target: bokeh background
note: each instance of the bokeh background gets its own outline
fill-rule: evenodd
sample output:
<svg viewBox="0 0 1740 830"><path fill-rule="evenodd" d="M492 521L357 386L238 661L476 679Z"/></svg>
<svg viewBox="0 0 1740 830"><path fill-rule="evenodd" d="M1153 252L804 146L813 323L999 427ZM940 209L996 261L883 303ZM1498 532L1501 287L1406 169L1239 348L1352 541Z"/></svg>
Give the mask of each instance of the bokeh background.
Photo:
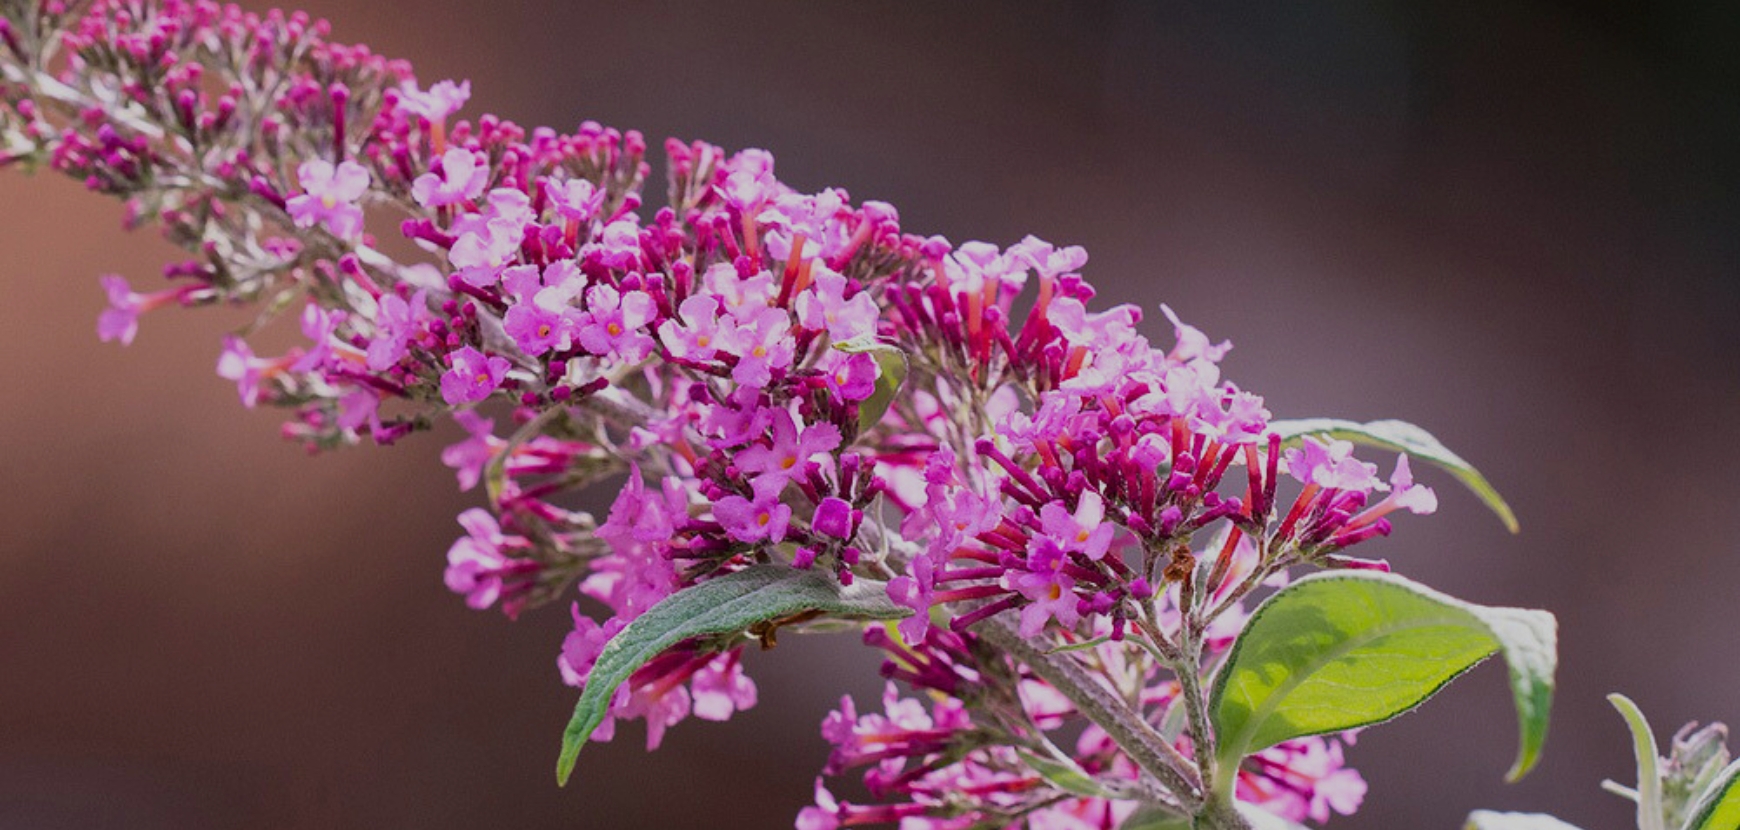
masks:
<svg viewBox="0 0 1740 830"><path fill-rule="evenodd" d="M1739 719L1740 395L1740 12L1718 3L1364 2L1240 5L757 2L724 4L316 0L339 38L414 60L423 79L471 78L474 106L529 124L573 125L582 119L775 152L782 178L803 190L835 185L898 205L908 229L1007 244L1027 233L1087 247L1104 301L1142 304L1150 337L1166 338L1159 301L1236 347L1225 369L1281 416L1403 417L1426 426L1483 468L1518 508L1524 532L1512 537L1447 477L1435 476L1444 509L1365 551L1458 596L1555 610L1563 633L1558 710L1543 766L1521 785L1502 785L1515 733L1500 668L1477 670L1409 718L1365 734L1350 756L1373 786L1364 811L1338 828L1454 828L1473 807L1552 810L1590 830L1630 826L1627 804L1596 789L1600 778L1630 776L1626 734L1601 697L1627 691L1665 732L1690 719ZM0 172L0 539L0 828L787 827L827 752L815 727L841 692L875 695L874 659L846 638L792 639L751 661L762 705L725 726L689 721L649 756L638 726L582 755L574 785L557 790L550 773L571 700L553 666L567 615L558 607L517 622L467 610L439 581L455 513L472 503L435 459L451 432L311 459L277 437L277 413L244 411L213 370L220 334L243 320L222 312L152 314L130 350L96 342L97 273L117 271L148 287L169 249L149 235L119 232L119 208L65 181Z"/></svg>

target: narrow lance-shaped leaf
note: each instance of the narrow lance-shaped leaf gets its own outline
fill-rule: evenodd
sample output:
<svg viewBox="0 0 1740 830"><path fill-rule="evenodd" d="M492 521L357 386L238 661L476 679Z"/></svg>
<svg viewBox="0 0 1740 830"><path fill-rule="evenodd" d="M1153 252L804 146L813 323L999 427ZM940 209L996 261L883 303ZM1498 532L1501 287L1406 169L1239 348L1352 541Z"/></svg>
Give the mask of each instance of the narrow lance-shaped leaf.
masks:
<svg viewBox="0 0 1740 830"><path fill-rule="evenodd" d="M1740 826L1740 760L1723 769L1712 786L1701 797L1693 809L1683 830L1737 830Z"/></svg>
<svg viewBox="0 0 1740 830"><path fill-rule="evenodd" d="M1627 697L1617 693L1608 695L1609 702L1615 707L1626 722L1632 736L1638 773L1638 785L1634 795L1637 803L1637 823L1639 830L1664 830L1663 807L1659 766L1659 751L1649 724L1639 708Z"/></svg>
<svg viewBox="0 0 1740 830"><path fill-rule="evenodd" d="M1549 815L1536 813L1501 813L1483 810L1472 813L1467 820L1464 830L1578 830L1580 829Z"/></svg>
<svg viewBox="0 0 1740 830"><path fill-rule="evenodd" d="M1400 452L1431 462L1447 470L1473 492L1495 513L1510 532L1515 533L1520 529L1513 510L1484 476L1469 463L1450 450L1424 429L1407 422L1396 420L1381 420L1363 424L1343 419L1316 418L1308 419L1273 421L1269 424L1270 430L1280 435L1286 444L1295 444L1306 435L1319 435Z"/></svg>
<svg viewBox="0 0 1740 830"><path fill-rule="evenodd" d="M606 644L590 674L566 730L558 766L558 782L566 783L581 748L604 717L617 688L638 668L668 648L691 638L743 632L757 623L784 618L806 611L820 611L833 617L865 620L902 618L911 612L887 599L885 583L861 579L843 588L832 576L820 571L801 571L782 565L758 565L674 593L634 620Z"/></svg>
<svg viewBox="0 0 1740 830"><path fill-rule="evenodd" d="M1048 758L1035 751L1017 748L1017 754L1025 764L1044 779L1066 792L1085 797L1100 798L1110 797L1108 791L1074 761L1066 757Z"/></svg>
<svg viewBox="0 0 1740 830"><path fill-rule="evenodd" d="M512 456L520 447L539 435L551 423L566 412L563 407L553 407L520 427L490 458L485 466L483 478L487 496L491 504L498 504L506 483L506 465Z"/></svg>
<svg viewBox="0 0 1740 830"><path fill-rule="evenodd" d="M1460 601L1393 574L1377 572L1338 572L1310 575L1282 589L1259 606L1232 648L1211 689L1210 712L1218 742L1219 781L1231 781L1244 756L1292 738L1337 732L1383 722L1413 709L1444 685L1498 651L1508 664L1521 735L1519 754L1507 778L1518 779L1534 765L1545 737L1556 661L1554 617L1543 611L1486 607Z"/></svg>
<svg viewBox="0 0 1740 830"><path fill-rule="evenodd" d="M871 335L833 344L834 348L850 354L868 353L875 359L879 370L875 388L871 396L859 404L858 428L861 433L867 432L879 423L891 405L909 370L908 360L905 353L897 347L878 341Z"/></svg>

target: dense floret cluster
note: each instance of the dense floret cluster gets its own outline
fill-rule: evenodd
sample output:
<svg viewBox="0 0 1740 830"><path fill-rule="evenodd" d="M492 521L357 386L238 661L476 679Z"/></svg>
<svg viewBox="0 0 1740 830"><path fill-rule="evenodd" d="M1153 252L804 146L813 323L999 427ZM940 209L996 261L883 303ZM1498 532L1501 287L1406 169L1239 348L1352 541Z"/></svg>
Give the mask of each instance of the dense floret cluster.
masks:
<svg viewBox="0 0 1740 830"><path fill-rule="evenodd" d="M171 305L250 304L297 314L305 343L278 356L256 355L245 331L226 339L217 368L247 404L290 408L285 435L314 449L394 440L450 416L469 436L442 453L464 489L481 488L487 503L458 516L465 533L447 553L446 584L472 607L517 614L558 601L575 620L557 661L564 682L583 687L612 638L670 596L751 567L777 565L873 586L909 616L859 624L891 682L877 713L846 699L821 727L833 749L824 776L861 775L872 802L845 803L818 778L816 802L796 818L805 830L845 826L1111 828L1148 804L1189 812L1207 789L1202 677L1226 654L1256 593L1284 584L1295 566L1387 569L1346 550L1389 531L1392 512L1431 513L1437 502L1400 457L1387 480L1345 442L1281 434L1260 398L1221 377L1227 349L1165 308L1170 345L1150 344L1137 307L1094 308L1085 251L1028 238L1005 247L908 233L893 206L830 189L804 194L780 182L770 153L673 140L664 144L668 192L662 207L644 205L645 139L589 122L568 134L488 116L462 119L469 83L420 83L405 64L326 39L327 26L298 15L255 15L205 1L43 3L1 2L0 164L43 164L127 201L131 223L157 225L191 257L166 268L169 287L144 294L109 276L99 335L130 344L143 314ZM741 650L820 620L799 615L732 637L693 638L664 651L622 682L593 738L609 738L622 720L645 720L648 748L687 715L718 721L757 702ZM1358 808L1366 786L1342 758L1351 735L1289 739L1239 766L1236 795L1288 819L1320 821ZM576 508L581 493L604 482L620 491L602 522ZM1100 698L1134 721L1115 731L1087 701ZM1131 747L1130 729L1159 737L1147 751Z"/></svg>

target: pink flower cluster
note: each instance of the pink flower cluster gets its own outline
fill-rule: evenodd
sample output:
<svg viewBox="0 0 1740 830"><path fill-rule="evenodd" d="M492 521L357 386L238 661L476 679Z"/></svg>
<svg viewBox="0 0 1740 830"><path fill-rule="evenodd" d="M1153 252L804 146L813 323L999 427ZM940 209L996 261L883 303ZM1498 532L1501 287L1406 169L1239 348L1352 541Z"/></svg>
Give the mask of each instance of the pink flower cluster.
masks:
<svg viewBox="0 0 1740 830"><path fill-rule="evenodd" d="M974 627L1010 611L1023 638L1077 645L1140 689L1141 715L1159 724L1184 694L1167 661L1208 665L1231 644L1251 592L1285 579L1289 566L1386 567L1342 552L1390 530L1394 510L1430 513L1437 503L1401 458L1387 484L1343 442L1282 442L1261 399L1220 377L1227 349L1164 308L1173 345L1152 346L1135 306L1091 310L1085 251L1028 238L1006 248L903 233L895 209L833 189L801 194L776 179L772 155L670 140L667 205L643 211L644 138L588 122L569 135L489 117L455 120L471 94L468 82L419 86L407 66L325 40L325 24L192 0L146 4L99 0L80 12L44 11L52 45L0 31L15 54L52 49L58 89L121 91L109 108L32 94L34 77L8 63L0 131L59 170L122 198L195 256L166 270L178 286L146 296L109 277L100 336L131 342L140 313L169 304L260 301L299 306L305 346L263 359L240 337L227 338L218 367L244 401L293 408L285 434L314 448L393 440L449 415L468 436L442 453L464 489L482 485L490 504L459 516L466 533L449 550L446 584L473 608L501 607L507 614L566 599L575 622L557 662L566 683L583 686L608 641L669 595L755 564L778 563L876 583L911 614L894 628L868 627L865 640L888 655L886 676L931 694L929 708L889 687L882 714L859 715L848 699L822 729L834 749L826 775L860 769L876 804L844 804L822 787L797 824L809 830L890 822L906 828L1114 826L1136 808L1136 796L1063 794L1023 754L1042 745L1091 775L1136 787L1139 770L1106 732L1090 724L1065 752L1047 738L1081 715L1036 673L987 657ZM741 664L743 640L682 643L641 667L614 694L601 739L622 719L645 719L649 748L686 715L719 721L757 701ZM1276 746L1246 761L1240 794L1288 818L1320 820L1356 809L1365 788L1334 739L1312 738ZM590 484L627 475L603 523L569 505ZM380 252L369 230L393 223L426 257L401 263ZM1202 637L1200 655L1177 650L1184 637Z"/></svg>

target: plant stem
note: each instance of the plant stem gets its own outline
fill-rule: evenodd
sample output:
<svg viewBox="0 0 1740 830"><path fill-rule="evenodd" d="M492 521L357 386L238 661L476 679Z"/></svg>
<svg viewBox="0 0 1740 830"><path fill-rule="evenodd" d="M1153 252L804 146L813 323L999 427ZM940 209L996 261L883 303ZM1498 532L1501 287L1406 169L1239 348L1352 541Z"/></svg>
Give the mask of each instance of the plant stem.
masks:
<svg viewBox="0 0 1740 830"><path fill-rule="evenodd" d="M1172 667L1180 683L1180 693L1184 700L1196 765L1201 774L1202 785L1206 791L1214 791L1216 770L1214 762L1216 743L1209 720L1200 676L1201 652L1200 638L1186 626L1183 631L1182 659Z"/></svg>
<svg viewBox="0 0 1740 830"><path fill-rule="evenodd" d="M1198 808L1193 821L1193 830L1251 830L1251 826L1237 810L1233 801L1211 793L1208 799Z"/></svg>
<svg viewBox="0 0 1740 830"><path fill-rule="evenodd" d="M1037 675L1052 685L1075 705L1080 713L1105 731L1134 762L1174 795L1187 811L1195 813L1203 806L1207 793L1194 766L1163 738L1135 711L1103 686L1069 654L1049 654L1019 635L1008 614L997 614L979 623L975 628L977 633L1015 659L1025 664ZM1215 827L1239 826L1222 824Z"/></svg>

